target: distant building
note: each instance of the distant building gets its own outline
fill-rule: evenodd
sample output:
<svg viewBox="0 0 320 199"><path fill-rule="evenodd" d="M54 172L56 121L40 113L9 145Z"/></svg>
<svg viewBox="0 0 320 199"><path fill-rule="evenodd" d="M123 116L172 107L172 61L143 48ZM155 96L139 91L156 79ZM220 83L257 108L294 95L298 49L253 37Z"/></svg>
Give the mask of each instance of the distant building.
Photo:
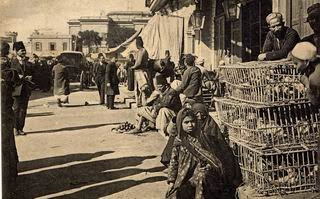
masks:
<svg viewBox="0 0 320 199"><path fill-rule="evenodd" d="M45 33L41 33L37 31L36 31L32 33L28 39L30 40L31 46L31 51L32 55L34 53L40 56L56 56L58 55L62 52L71 50L71 43L72 45L71 35L61 35L63 34L49 32Z"/></svg>
<svg viewBox="0 0 320 199"><path fill-rule="evenodd" d="M78 19L72 19L67 22L69 26L69 35L74 36L78 35L78 32L81 31L92 30L99 33L103 40L100 48L107 48L106 39L109 29L116 27L114 26L120 27L131 28L137 30L145 26L148 22L151 17L149 12L134 11L114 11L116 12L111 12L105 15L97 16L83 16ZM73 48L75 48L73 45L72 50Z"/></svg>
<svg viewBox="0 0 320 199"><path fill-rule="evenodd" d="M9 31L10 32L5 32L5 34L0 36L0 40L1 42L4 41L8 43L11 47L12 50L13 43L17 41L18 32L17 34L17 32L13 32Z"/></svg>

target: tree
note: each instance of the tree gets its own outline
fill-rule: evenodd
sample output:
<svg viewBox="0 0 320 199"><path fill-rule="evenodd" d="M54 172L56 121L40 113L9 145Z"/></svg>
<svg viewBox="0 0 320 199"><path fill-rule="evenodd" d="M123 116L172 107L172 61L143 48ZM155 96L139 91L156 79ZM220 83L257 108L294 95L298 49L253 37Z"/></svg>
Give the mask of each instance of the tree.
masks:
<svg viewBox="0 0 320 199"><path fill-rule="evenodd" d="M88 46L89 52L91 52L91 47L93 46L97 46L101 44L101 42L102 38L99 35L99 33L92 30L88 30L84 31L81 31L78 33L80 40L81 41L83 45Z"/></svg>
<svg viewBox="0 0 320 199"><path fill-rule="evenodd" d="M106 39L109 46L110 48L115 47L121 44L127 40L129 38L136 32L133 28L123 27L120 26L114 23L112 23L107 34L107 39Z"/></svg>

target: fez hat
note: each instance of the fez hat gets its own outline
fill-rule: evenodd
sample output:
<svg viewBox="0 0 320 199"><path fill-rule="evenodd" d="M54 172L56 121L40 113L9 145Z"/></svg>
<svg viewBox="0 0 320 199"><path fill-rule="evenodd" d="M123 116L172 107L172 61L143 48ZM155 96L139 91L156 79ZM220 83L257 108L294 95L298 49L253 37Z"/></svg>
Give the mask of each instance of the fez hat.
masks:
<svg viewBox="0 0 320 199"><path fill-rule="evenodd" d="M156 83L162 85L167 85L168 83L165 77L166 76L161 75L157 75L156 78Z"/></svg>
<svg viewBox="0 0 320 199"><path fill-rule="evenodd" d="M274 13L270 13L266 18L266 22L270 25L268 26L273 26L283 23L283 17L281 13L277 12L272 12Z"/></svg>
<svg viewBox="0 0 320 199"><path fill-rule="evenodd" d="M308 42L301 42L297 44L296 45L293 49L291 53L294 57L299 59L302 60L312 60L316 57L317 53L317 49L316 48L312 43Z"/></svg>
<svg viewBox="0 0 320 199"><path fill-rule="evenodd" d="M307 21L308 23L308 18L313 17L320 16L320 3L316 3L314 4L309 7L308 6L307 13L308 15L306 23Z"/></svg>
<svg viewBox="0 0 320 199"><path fill-rule="evenodd" d="M10 47L8 43L4 41L2 41L1 44L1 57L4 57L8 55L9 53Z"/></svg>
<svg viewBox="0 0 320 199"><path fill-rule="evenodd" d="M24 49L25 51L25 47L22 41L17 41L19 42L15 42L13 45L13 50L20 51L18 50Z"/></svg>

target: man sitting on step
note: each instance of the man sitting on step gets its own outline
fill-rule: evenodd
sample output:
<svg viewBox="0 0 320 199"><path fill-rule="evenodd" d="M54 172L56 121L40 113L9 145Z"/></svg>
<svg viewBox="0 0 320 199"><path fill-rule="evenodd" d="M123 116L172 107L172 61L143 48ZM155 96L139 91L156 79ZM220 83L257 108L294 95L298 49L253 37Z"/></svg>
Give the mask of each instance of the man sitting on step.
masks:
<svg viewBox="0 0 320 199"><path fill-rule="evenodd" d="M128 133L140 133L147 130L152 129L155 127L163 134L167 135L166 129L170 121L177 113L182 107L179 95L175 90L171 88L166 79L158 77L156 77L157 85L156 89L147 100L147 106L144 106L137 109L137 123L136 128Z"/></svg>

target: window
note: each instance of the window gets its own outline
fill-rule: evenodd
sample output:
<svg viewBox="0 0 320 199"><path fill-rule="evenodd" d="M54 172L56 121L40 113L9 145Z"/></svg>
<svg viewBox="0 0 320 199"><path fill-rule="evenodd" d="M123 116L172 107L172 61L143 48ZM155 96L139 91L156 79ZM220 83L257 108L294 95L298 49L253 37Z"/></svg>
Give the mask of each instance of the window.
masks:
<svg viewBox="0 0 320 199"><path fill-rule="evenodd" d="M35 50L38 51L42 51L42 43L40 42L36 42L35 45Z"/></svg>
<svg viewBox="0 0 320 199"><path fill-rule="evenodd" d="M49 45L49 50L51 51L55 51L56 49L56 43L54 42L50 42Z"/></svg>
<svg viewBox="0 0 320 199"><path fill-rule="evenodd" d="M67 42L63 42L63 51L66 51L67 49Z"/></svg>

